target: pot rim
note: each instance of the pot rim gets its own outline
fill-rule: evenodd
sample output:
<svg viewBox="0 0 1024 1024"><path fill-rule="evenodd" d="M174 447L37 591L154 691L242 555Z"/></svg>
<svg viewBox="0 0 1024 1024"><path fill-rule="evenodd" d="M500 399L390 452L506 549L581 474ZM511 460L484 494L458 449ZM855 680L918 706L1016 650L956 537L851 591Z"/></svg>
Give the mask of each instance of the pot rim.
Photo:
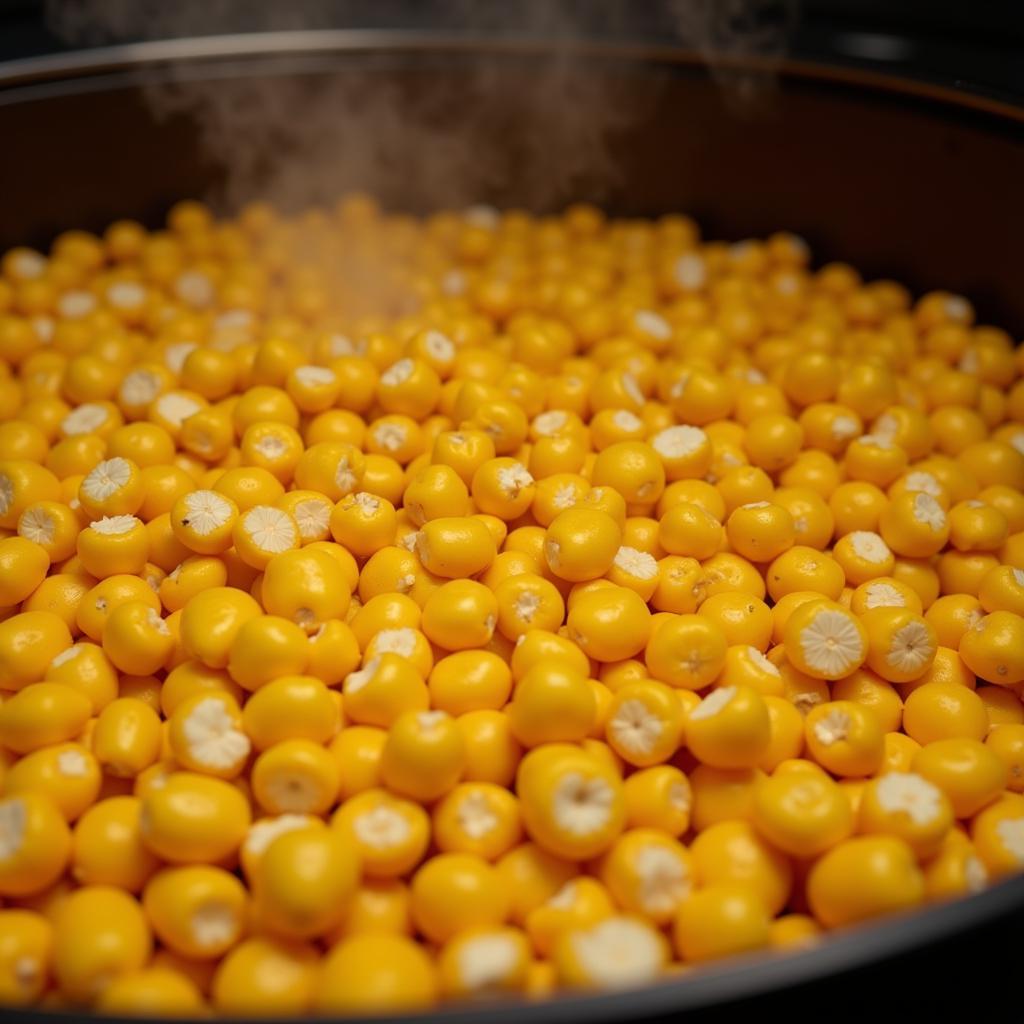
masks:
<svg viewBox="0 0 1024 1024"><path fill-rule="evenodd" d="M467 56L484 52L492 55L530 57L554 56L724 70L771 71L790 78L822 81L899 94L1024 123L1024 104L958 78L946 83L865 66L861 63L809 57L743 55L651 42L558 38L548 41L525 35L489 36L484 34L401 29L324 29L224 34L122 43L0 62L0 93L43 84L78 81L112 74L232 60L263 60L274 57L343 57L361 54L386 53L412 56L442 53Z"/></svg>

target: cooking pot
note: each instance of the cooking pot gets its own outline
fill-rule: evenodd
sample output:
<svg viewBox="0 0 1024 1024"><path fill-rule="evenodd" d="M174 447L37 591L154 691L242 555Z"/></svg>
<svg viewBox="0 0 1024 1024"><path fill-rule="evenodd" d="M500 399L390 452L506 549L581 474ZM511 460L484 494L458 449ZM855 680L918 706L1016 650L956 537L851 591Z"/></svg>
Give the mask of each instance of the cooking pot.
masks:
<svg viewBox="0 0 1024 1024"><path fill-rule="evenodd" d="M369 188L388 206L415 212L476 202L554 210L573 200L591 200L618 215L692 214L710 237L737 239L787 228L807 238L818 262L843 258L871 277L894 277L917 289L944 288L970 296L982 320L1024 334L1021 183L1024 179L1024 109L1007 100L907 76L892 76L846 64L750 55L725 59L653 43L559 42L391 30L327 30L163 40L0 63L0 250L17 243L45 246L55 233L73 226L95 230L123 216L155 224L174 200L199 195L228 206L262 195L295 207L330 199L351 188ZM423 1024L546 1024L550 1022L705 1022L751 1013L832 1021L931 1013L948 1020L956 1011L1021 1014L1018 943L1024 912L1024 875L960 900L836 935L803 953L736 959L633 992L564 996L544 1003L459 1005L414 1017ZM0 1009L0 1022L57 1022L74 1016Z"/></svg>

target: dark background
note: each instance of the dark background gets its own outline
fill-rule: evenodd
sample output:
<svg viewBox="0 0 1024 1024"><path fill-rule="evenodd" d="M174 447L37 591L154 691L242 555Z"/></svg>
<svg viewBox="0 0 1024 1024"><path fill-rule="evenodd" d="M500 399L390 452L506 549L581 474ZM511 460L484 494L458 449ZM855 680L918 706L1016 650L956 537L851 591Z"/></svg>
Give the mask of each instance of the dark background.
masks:
<svg viewBox="0 0 1024 1024"><path fill-rule="evenodd" d="M50 53L71 47L165 36L196 35L289 28L358 27L423 27L548 35L578 32L600 38L664 40L678 36L679 12L692 19L711 22L717 41L760 29L783 34L789 53L826 58L834 62L871 65L996 96L1024 96L1024 3L1011 0L667 0L464 0L214 0L4 0L0 0L0 60ZM118 23L122 28L79 32L72 42L54 30L54 25L85 18ZM174 11L173 17L146 18L150 10Z"/></svg>

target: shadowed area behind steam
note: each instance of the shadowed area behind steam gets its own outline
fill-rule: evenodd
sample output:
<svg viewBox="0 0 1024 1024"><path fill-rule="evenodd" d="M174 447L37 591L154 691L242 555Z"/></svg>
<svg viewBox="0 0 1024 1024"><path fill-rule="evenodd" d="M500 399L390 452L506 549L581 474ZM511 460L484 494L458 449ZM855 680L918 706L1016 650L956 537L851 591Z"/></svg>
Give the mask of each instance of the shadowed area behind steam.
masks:
<svg viewBox="0 0 1024 1024"><path fill-rule="evenodd" d="M440 28L446 32L541 41L546 52L509 78L506 62L517 58L467 52L422 58L400 77L373 73L387 57L360 57L328 75L249 77L237 74L202 81L188 64L172 69L164 81L147 86L147 98L156 116L185 115L197 122L206 157L228 172L220 194L204 197L231 208L258 195L290 210L331 200L350 188L365 188L401 207L415 209L465 204L513 195L521 205L546 210L583 195L596 200L619 181L618 139L624 128L644 118L644 106L617 88L615 75L591 75L575 44L582 37L619 41L643 34L702 54L735 104L749 107L770 95L770 75L735 72L720 56L781 55L795 0L615 0L580 2L528 0L513 4L466 0L298 2L257 4L228 0L169 3L159 0L49 0L50 23L70 42L79 45L233 32L277 32L334 27ZM439 76L428 73L432 63L451 73ZM686 131L686 111L679 111L680 131Z"/></svg>

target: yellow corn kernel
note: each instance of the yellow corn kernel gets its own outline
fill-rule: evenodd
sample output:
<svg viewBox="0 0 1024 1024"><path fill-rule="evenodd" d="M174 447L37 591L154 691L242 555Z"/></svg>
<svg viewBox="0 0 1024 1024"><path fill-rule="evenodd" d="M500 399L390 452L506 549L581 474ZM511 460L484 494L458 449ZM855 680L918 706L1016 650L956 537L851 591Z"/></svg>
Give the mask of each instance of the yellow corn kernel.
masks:
<svg viewBox="0 0 1024 1024"><path fill-rule="evenodd" d="M192 772L172 771L159 786L153 786L142 796L141 827L143 842L156 855L171 863L206 863L217 862L235 852L244 838L251 820L251 812L245 796L229 782Z"/></svg>
<svg viewBox="0 0 1024 1024"><path fill-rule="evenodd" d="M368 789L347 799L332 816L331 827L358 851L364 872L371 878L389 879L404 876L419 864L427 849L430 839L430 820L423 808L409 800L399 798L381 789Z"/></svg>
<svg viewBox="0 0 1024 1024"><path fill-rule="evenodd" d="M438 1000L440 984L435 966L428 955L412 940L401 936L379 935L359 935L347 939L335 946L325 959L314 1003L319 1011L349 1013L372 1013L413 1011L428 1008Z"/></svg>
<svg viewBox="0 0 1024 1024"><path fill-rule="evenodd" d="M45 917L33 911L20 909L0 909L0 996L7 1006L29 1006L43 995L50 969L53 944L53 926Z"/></svg>
<svg viewBox="0 0 1024 1024"><path fill-rule="evenodd" d="M451 716L442 711L405 711L391 724L381 757L381 777L387 787L398 793L424 802L434 800L452 788L462 774L465 758L465 751L462 735Z"/></svg>
<svg viewBox="0 0 1024 1024"><path fill-rule="evenodd" d="M135 778L159 759L163 740L163 729L158 715L155 710L140 700L130 697L119 697L106 706L98 717L92 736L92 749L99 763L105 772L116 777Z"/></svg>
<svg viewBox="0 0 1024 1024"><path fill-rule="evenodd" d="M559 980L571 988L616 988L642 985L659 976L669 959L668 944L661 932L642 918L624 915L613 915L577 928L569 928L557 938L552 957Z"/></svg>
<svg viewBox="0 0 1024 1024"><path fill-rule="evenodd" d="M78 884L112 886L134 893L140 892L148 879L159 867L159 859L143 844L140 821L142 802L135 796L113 796L100 801L85 811L76 824L73 834L71 858L71 872Z"/></svg>
<svg viewBox="0 0 1024 1024"><path fill-rule="evenodd" d="M46 746L72 739L81 732L92 712L92 705L86 696L73 688L59 683L42 682L27 685L0 706L0 744L20 754L25 754Z"/></svg>
<svg viewBox="0 0 1024 1024"><path fill-rule="evenodd" d="M25 896L44 890L62 874L69 859L71 843L70 833L60 810L45 796L32 792L4 798L0 803L0 817L5 842L3 855L0 859L0 892L5 896Z"/></svg>
<svg viewBox="0 0 1024 1024"><path fill-rule="evenodd" d="M61 992L73 1001L92 1000L101 994L116 976L144 967L151 953L152 937L141 907L132 897L120 890L104 886L86 886L69 895L60 912L54 943L54 973Z"/></svg>
<svg viewBox="0 0 1024 1024"><path fill-rule="evenodd" d="M491 862L496 860L515 846L523 835L517 798L505 789L492 783L466 782L458 785L441 800L433 810L433 837L441 852L456 852L476 854Z"/></svg>
<svg viewBox="0 0 1024 1024"><path fill-rule="evenodd" d="M846 840L830 850L814 864L808 879L808 902L817 919L827 927L857 922L885 913L912 907L921 902L924 895L924 880L909 846L902 840L889 836L865 836Z"/></svg>
<svg viewBox="0 0 1024 1024"><path fill-rule="evenodd" d="M286 832L272 839L256 866L252 882L256 917L266 928L282 937L290 939L309 938L325 934L339 924L360 880L359 852L336 831L318 824Z"/></svg>
<svg viewBox="0 0 1024 1024"><path fill-rule="evenodd" d="M45 796L57 807L69 822L73 821L95 802L100 792L102 778L100 766L92 752L79 743L59 743L44 747L23 756L7 770L4 780L4 792L13 795L21 793L34 792Z"/></svg>
<svg viewBox="0 0 1024 1024"><path fill-rule="evenodd" d="M152 966L135 971L130 971L119 975L108 984L97 1001L97 1007L102 1013L140 1015L180 1014L193 1015L202 1012L204 1004L201 993L193 981L182 973L165 967Z"/></svg>
<svg viewBox="0 0 1024 1024"><path fill-rule="evenodd" d="M517 778L517 786L525 831L530 837L548 852L573 860L587 859L600 853L612 843L624 825L625 809L621 778L609 765L571 745L549 744L530 752L521 762Z"/></svg>
<svg viewBox="0 0 1024 1024"><path fill-rule="evenodd" d="M212 1002L218 1011L227 1014L265 1013L296 1014L305 1012L311 1007L318 976L318 959L316 951L310 945L262 936L245 938L226 955L217 969L212 982Z"/></svg>

